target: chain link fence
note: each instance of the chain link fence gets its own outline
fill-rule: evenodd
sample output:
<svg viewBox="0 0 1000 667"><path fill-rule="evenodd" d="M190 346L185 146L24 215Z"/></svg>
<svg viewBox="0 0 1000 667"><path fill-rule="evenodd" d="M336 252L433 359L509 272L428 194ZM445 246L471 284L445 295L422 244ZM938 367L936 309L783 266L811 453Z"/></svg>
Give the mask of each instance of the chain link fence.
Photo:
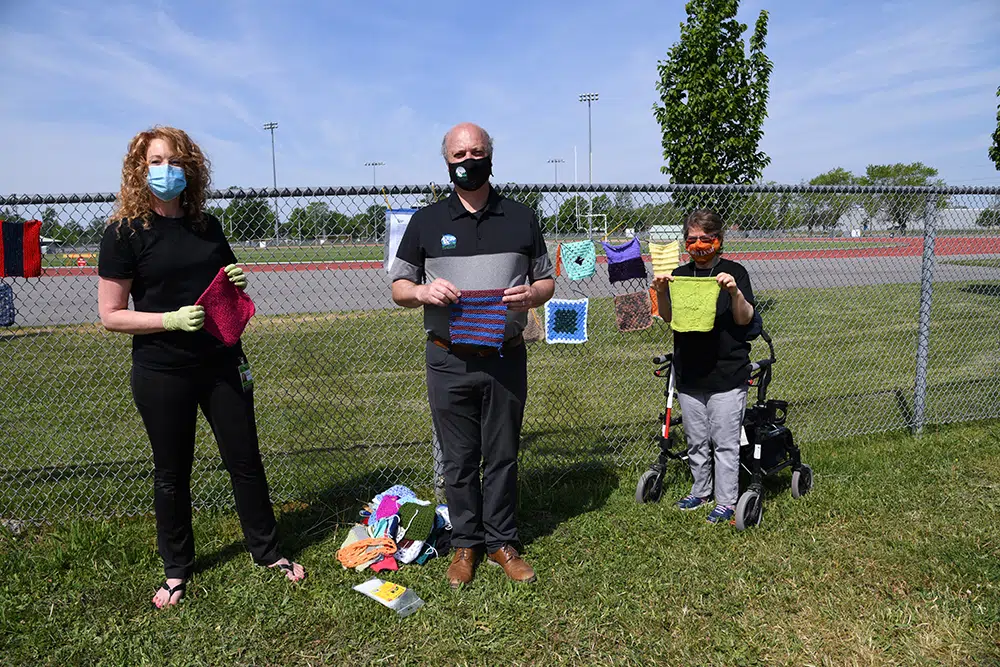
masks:
<svg viewBox="0 0 1000 667"><path fill-rule="evenodd" d="M643 245L677 239L685 212L703 204L720 210L728 222L724 253L748 268L766 328L773 336L778 357L771 396L790 401L789 425L801 442L1000 416L1000 188L889 188L782 186L505 185L497 189L538 211L553 260L560 243L592 239L599 255L596 274L584 280L557 279L556 298L589 299L588 342L578 346L536 341L529 346L529 393L520 468L527 475L587 465L635 468L652 461L664 381L652 376L651 358L672 348L670 327L656 318L647 330L623 332L616 326L614 296L648 290L648 279L610 284L601 241L621 244L637 236ZM419 208L449 194L447 186L216 191L207 206L222 222L240 262L246 266L258 312L243 337L255 374L257 418L263 454L275 503L322 498L362 498L394 482L429 488L435 463L424 379L421 313L393 306L385 268L387 211ZM43 277L1 279L13 289L16 322L0 330L0 519L34 520L65 516L142 514L152 508L152 458L146 435L129 393L130 337L104 331L97 319L97 243L113 207L113 194L0 197L0 219L42 221ZM192 485L196 507L228 507L233 499L211 432L200 419Z"/></svg>

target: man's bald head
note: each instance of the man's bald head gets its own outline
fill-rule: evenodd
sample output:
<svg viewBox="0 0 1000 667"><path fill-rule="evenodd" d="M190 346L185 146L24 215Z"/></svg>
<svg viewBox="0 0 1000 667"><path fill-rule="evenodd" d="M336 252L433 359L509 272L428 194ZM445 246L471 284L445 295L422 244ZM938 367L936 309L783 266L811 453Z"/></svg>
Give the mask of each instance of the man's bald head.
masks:
<svg viewBox="0 0 1000 667"><path fill-rule="evenodd" d="M469 158L492 157L493 151L493 141L489 134L481 127L472 123L465 122L455 125L443 137L441 148L442 155L447 162L459 162Z"/></svg>

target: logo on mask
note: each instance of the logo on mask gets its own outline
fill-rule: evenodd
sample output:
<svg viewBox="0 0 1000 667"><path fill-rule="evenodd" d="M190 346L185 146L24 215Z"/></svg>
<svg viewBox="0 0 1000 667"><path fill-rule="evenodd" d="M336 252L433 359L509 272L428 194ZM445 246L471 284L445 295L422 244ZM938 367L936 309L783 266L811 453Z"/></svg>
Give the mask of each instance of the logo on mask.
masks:
<svg viewBox="0 0 1000 667"><path fill-rule="evenodd" d="M458 178L465 179L467 176L467 172L465 168L460 166L456 168L456 175Z"/></svg>
<svg viewBox="0 0 1000 667"><path fill-rule="evenodd" d="M441 237L441 246L443 250L449 250L457 248L457 240L455 236L450 234L446 234Z"/></svg>

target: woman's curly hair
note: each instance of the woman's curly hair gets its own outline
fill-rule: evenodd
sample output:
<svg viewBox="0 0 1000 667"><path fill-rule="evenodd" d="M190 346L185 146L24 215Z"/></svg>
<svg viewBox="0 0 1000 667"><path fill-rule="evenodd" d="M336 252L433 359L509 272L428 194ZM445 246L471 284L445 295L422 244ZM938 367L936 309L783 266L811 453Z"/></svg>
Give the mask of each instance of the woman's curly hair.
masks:
<svg viewBox="0 0 1000 667"><path fill-rule="evenodd" d="M162 139L170 144L184 171L187 186L180 195L182 208L186 216L198 226L202 226L206 193L210 183L210 163L196 143L184 131L171 127L155 126L139 133L130 141L123 163L121 188L109 223L142 220L144 228L149 228L151 219L151 199L154 195L150 192L147 182L148 165L146 157L149 145L154 139Z"/></svg>

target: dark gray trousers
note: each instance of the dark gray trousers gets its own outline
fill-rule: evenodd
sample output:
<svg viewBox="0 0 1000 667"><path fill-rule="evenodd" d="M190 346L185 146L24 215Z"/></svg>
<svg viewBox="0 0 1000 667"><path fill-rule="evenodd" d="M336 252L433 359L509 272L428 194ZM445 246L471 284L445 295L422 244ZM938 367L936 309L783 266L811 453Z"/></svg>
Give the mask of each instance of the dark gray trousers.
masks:
<svg viewBox="0 0 1000 667"><path fill-rule="evenodd" d="M452 530L452 547L485 547L489 553L506 544L519 542L516 521L518 453L527 389L527 353L524 345L505 351L503 357L496 355L483 358L453 354L429 341L426 346L427 388L433 423L442 445L446 490Z"/></svg>

